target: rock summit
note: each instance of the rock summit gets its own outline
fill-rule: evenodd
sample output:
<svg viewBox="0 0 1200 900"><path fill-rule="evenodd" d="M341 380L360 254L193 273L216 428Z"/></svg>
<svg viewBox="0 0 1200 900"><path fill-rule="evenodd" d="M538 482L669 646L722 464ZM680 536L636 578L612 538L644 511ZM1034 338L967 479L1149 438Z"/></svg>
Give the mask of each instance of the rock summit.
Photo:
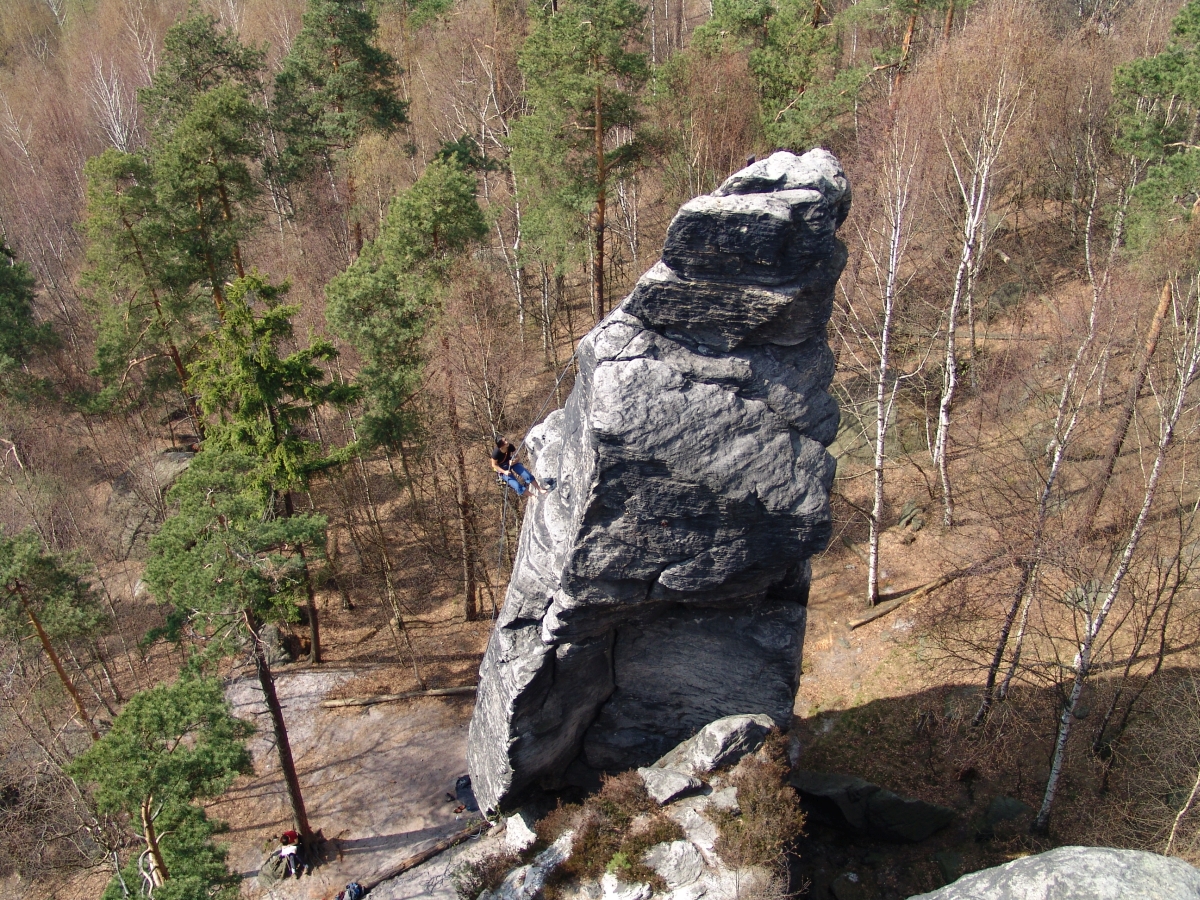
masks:
<svg viewBox="0 0 1200 900"><path fill-rule="evenodd" d="M835 464L825 449L836 436L840 412L827 390L835 368L825 329L847 252L835 233L849 211L850 187L837 159L825 150L798 155L780 151L733 175L713 193L685 203L669 227L662 256L620 305L579 343L577 381L566 404L530 432L526 443L536 456L535 475L553 491L528 503L507 597L483 661L467 756L476 795L484 809L510 808L527 790L594 778L596 773L647 765L716 718L763 713L785 728L789 723L800 670L812 555L824 548L830 533L829 492Z"/></svg>

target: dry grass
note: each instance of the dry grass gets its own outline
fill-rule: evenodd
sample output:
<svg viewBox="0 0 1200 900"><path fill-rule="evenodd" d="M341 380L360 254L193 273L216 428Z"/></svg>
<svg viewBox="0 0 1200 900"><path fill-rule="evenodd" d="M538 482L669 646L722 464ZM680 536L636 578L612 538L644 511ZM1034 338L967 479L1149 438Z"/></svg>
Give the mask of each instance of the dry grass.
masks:
<svg viewBox="0 0 1200 900"><path fill-rule="evenodd" d="M634 770L605 778L601 790L580 804L561 805L540 821L536 827L540 846L548 845L570 827L576 830L572 856L550 877L545 890L546 900L561 896L564 886L584 880L597 880L606 872L613 872L626 882L646 882L657 892L666 888L660 877L641 862L644 852L657 844L684 838L681 826L666 817L646 793L640 777Z"/></svg>
<svg viewBox="0 0 1200 900"><path fill-rule="evenodd" d="M503 881L507 874L521 862L520 857L509 852L503 852L467 862L453 871L451 877L456 894L460 900L474 900L485 890L495 890Z"/></svg>
<svg viewBox="0 0 1200 900"><path fill-rule="evenodd" d="M782 875L786 870L786 857L789 846L803 834L805 818L795 791L787 784L786 740L774 732L762 750L743 759L729 775L729 781L736 787L739 811L715 810L713 814L720 834L714 849L726 864L735 870L760 865Z"/></svg>

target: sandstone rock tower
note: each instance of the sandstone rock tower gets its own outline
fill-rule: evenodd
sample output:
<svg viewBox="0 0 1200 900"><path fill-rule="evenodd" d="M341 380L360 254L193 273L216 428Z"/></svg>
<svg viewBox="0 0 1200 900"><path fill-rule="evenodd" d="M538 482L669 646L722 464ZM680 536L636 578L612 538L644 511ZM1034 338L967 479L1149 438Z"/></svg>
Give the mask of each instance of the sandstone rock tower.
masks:
<svg viewBox="0 0 1200 900"><path fill-rule="evenodd" d="M830 532L828 495L835 467L825 448L836 436L840 412L827 390L835 367L825 328L847 252L834 233L849 211L850 187L837 159L824 150L798 156L782 151L731 176L716 192L685 203L670 225L661 261L646 273L623 303L580 342L578 379L564 409L554 412L528 436L539 480L555 489L526 510L513 576L483 663L467 756L476 794L483 809L511 807L532 786L560 784L590 770L617 770L648 763L710 721L729 714L766 713L785 726L790 720L799 675L812 554L824 548Z"/></svg>

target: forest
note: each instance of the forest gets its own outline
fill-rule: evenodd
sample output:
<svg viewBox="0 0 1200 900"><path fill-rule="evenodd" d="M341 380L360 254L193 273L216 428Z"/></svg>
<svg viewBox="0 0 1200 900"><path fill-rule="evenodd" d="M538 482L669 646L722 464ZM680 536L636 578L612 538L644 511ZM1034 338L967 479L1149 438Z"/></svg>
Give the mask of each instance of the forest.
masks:
<svg viewBox="0 0 1200 900"><path fill-rule="evenodd" d="M103 872L109 899L140 883L162 899L237 895L220 829L205 804L251 773L246 724L231 715L219 681L240 665L262 685L297 831L313 833L274 680L280 667L381 664L401 691L470 685L513 564L523 503L497 482L486 455L501 435L514 443L570 393L575 345L657 260L671 216L757 155L822 146L836 152L853 184L853 210L839 234L850 252L830 327L841 416L829 564L854 596L853 614L900 614L892 570L913 539L936 541L913 604L914 684L972 686L966 715L937 717L955 772L1012 773L1035 813L1026 841L1140 847L1200 861L1200 617L1191 566L1200 565L1196 387L1200 354L1200 4L1197 0L464 0L5 0L0 5L0 704L0 877L67 886L79 872Z"/></svg>

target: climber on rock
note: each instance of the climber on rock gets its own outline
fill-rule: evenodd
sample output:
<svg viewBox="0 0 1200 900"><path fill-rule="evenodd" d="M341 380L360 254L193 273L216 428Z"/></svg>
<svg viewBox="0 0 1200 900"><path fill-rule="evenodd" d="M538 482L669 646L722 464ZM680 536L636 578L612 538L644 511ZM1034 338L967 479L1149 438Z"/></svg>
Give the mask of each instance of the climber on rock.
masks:
<svg viewBox="0 0 1200 900"><path fill-rule="evenodd" d="M504 437L496 439L495 446L490 455L492 468L502 480L506 483L521 497L527 489L532 489L538 496L549 492L542 487L525 467L514 459L516 449Z"/></svg>

